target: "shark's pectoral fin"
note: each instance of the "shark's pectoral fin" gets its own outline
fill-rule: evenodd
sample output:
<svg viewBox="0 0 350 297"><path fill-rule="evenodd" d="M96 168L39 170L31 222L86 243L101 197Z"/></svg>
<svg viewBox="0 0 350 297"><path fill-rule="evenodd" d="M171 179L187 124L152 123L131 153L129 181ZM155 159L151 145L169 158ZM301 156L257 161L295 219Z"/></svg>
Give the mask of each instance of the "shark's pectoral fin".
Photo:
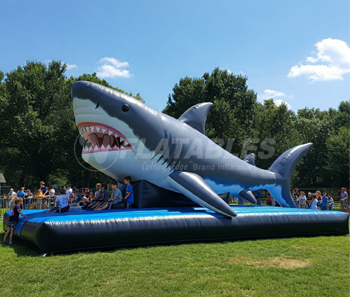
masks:
<svg viewBox="0 0 350 297"><path fill-rule="evenodd" d="M254 204L258 203L257 202L253 194L250 190L242 190L239 194L241 197L242 198Z"/></svg>
<svg viewBox="0 0 350 297"><path fill-rule="evenodd" d="M194 173L178 171L173 171L168 177L168 181L171 186L184 195L195 202L202 206L210 209L216 212L224 215L230 217L236 216L236 214L229 205L224 202L206 183L200 176Z"/></svg>
<svg viewBox="0 0 350 297"><path fill-rule="evenodd" d="M260 198L262 198L263 192L263 190L257 190L252 192L254 193L254 194Z"/></svg>

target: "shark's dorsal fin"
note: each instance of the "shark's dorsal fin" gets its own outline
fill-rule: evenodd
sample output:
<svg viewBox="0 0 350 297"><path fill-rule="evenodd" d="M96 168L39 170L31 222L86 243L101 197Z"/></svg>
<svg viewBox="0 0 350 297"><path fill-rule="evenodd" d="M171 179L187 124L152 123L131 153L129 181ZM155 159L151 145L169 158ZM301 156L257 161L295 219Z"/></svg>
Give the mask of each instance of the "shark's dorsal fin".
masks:
<svg viewBox="0 0 350 297"><path fill-rule="evenodd" d="M183 114L177 119L187 124L200 132L204 134L205 130L205 124L208 112L209 112L213 105L213 103L209 102L203 102L205 103L200 103L193 106L183 113Z"/></svg>
<svg viewBox="0 0 350 297"><path fill-rule="evenodd" d="M252 165L255 166L256 166L254 161L255 159L255 155L256 154L252 153L250 154L243 159L243 161L247 162L247 163Z"/></svg>

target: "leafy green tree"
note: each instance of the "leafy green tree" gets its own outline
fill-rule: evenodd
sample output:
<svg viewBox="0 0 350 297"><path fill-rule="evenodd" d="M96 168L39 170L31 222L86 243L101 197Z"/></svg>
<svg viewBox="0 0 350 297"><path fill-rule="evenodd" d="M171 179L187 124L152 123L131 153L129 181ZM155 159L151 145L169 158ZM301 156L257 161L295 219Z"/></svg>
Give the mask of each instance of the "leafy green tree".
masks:
<svg viewBox="0 0 350 297"><path fill-rule="evenodd" d="M82 162L81 157L81 150L78 139L79 135L75 123L70 92L72 84L78 80L88 80L117 90L123 93L126 92L108 84L105 80L101 80L94 74L85 74L77 78L71 77L69 79L65 76L66 66L59 61L52 61L48 65L38 62L30 61L24 67L19 66L13 71L5 75L0 71L0 113L2 120L2 136L0 140L0 168L4 173L9 184L16 185L26 185L43 180L50 184L71 182L80 185L88 185L90 181L106 179L101 172L91 172L81 167L78 161ZM136 98L142 101L141 95L137 94ZM79 157L75 159L75 151ZM86 167L91 167L85 163Z"/></svg>
<svg viewBox="0 0 350 297"><path fill-rule="evenodd" d="M327 170L327 181L331 186L340 188L346 186L344 187L350 188L350 159L349 161L350 153L350 129L346 127L342 126L338 131L338 133L332 135L327 139L326 144L328 151L328 160L326 168Z"/></svg>
<svg viewBox="0 0 350 297"><path fill-rule="evenodd" d="M174 85L173 94L169 95L167 105L163 112L176 118L180 117L182 113L195 104L203 102L213 102L215 107L209 112L206 124L206 135L211 138L223 139L226 144L229 138L234 138L233 146L227 146L233 153L240 153L245 138L249 137L253 134L255 122L256 110L256 95L253 91L248 89L247 82L247 77L230 73L228 71L215 68L211 74L206 73L200 78L191 78L187 77L180 79L179 83Z"/></svg>
<svg viewBox="0 0 350 297"><path fill-rule="evenodd" d="M309 152L306 158L302 158L297 165L297 169L299 173L299 178L294 180L296 184L297 182L299 186L310 186L314 187L323 186L329 186L327 176L326 167L328 163L328 150L326 144L327 139L330 135L332 124L331 120L328 115L327 111L322 112L317 109L305 109L307 108L298 111L298 116L295 124L300 136L301 143L313 142L313 146Z"/></svg>
<svg viewBox="0 0 350 297"><path fill-rule="evenodd" d="M72 115L72 103L66 95L69 91L64 74L67 66L57 61L52 61L48 66L38 62L29 62L23 67L19 67L6 75L5 82L6 91L2 125L4 132L1 138L2 151L1 162L7 171L8 179L22 184L33 178L44 179L57 167L59 168L65 161L65 151L60 148L68 140L73 130Z"/></svg>
<svg viewBox="0 0 350 297"><path fill-rule="evenodd" d="M256 165L261 168L268 169L277 158L284 152L290 148L300 143L299 134L295 127L294 123L296 118L294 112L290 111L284 103L279 106L276 106L272 98L268 100L265 100L263 105L259 105L258 116L257 114L256 136L260 144L259 152L257 154Z"/></svg>

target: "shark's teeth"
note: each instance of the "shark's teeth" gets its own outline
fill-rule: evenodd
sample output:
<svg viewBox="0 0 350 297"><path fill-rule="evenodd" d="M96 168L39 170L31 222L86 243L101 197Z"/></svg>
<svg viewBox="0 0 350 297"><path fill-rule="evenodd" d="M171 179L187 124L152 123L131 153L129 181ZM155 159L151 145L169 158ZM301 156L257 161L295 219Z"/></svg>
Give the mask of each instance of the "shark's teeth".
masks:
<svg viewBox="0 0 350 297"><path fill-rule="evenodd" d="M116 151L128 149L132 149L132 147L126 138L122 137L120 132L113 128L109 128L103 125L104 124L99 125L98 123L87 123L83 126L83 122L78 129L79 133L84 139L89 141L92 145L87 146L87 142L84 143L82 150L83 153L95 153L105 151ZM106 142L102 141L104 135L112 136L109 141ZM99 143L105 143L100 146Z"/></svg>

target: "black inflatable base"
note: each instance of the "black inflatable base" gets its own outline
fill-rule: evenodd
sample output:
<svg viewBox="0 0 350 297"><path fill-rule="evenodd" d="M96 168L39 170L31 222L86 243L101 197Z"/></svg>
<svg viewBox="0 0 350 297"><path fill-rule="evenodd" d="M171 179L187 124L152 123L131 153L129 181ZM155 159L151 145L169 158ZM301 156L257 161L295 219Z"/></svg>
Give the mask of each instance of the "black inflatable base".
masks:
<svg viewBox="0 0 350 297"><path fill-rule="evenodd" d="M73 209L66 213L46 213L42 211L22 211L29 217L20 221L15 230L15 238L44 254L57 252L132 246L164 244L188 242L223 241L259 238L301 236L332 235L342 235L349 234L349 214L335 211L319 211L261 206L236 206L232 207L237 214L235 218L228 218L201 207L164 208L142 209L124 209L104 211L86 211L79 208ZM4 215L4 230L6 230L9 217L9 211Z"/></svg>

